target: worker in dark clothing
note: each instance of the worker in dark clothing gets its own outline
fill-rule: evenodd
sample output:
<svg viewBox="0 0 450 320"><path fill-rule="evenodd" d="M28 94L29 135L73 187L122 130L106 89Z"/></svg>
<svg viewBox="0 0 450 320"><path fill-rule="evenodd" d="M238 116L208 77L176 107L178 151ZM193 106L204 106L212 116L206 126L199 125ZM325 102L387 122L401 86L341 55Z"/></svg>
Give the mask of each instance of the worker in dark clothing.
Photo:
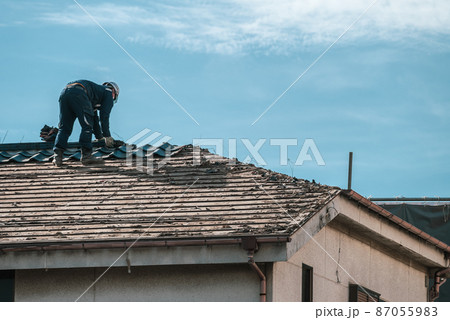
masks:
<svg viewBox="0 0 450 320"><path fill-rule="evenodd" d="M81 147L81 161L83 165L98 164L103 163L103 160L92 156L92 132L98 140L104 139L106 147L113 147L115 141L111 136L109 126L109 119L112 108L118 98L119 92L119 88L115 82L106 82L101 85L95 83L87 80L79 80L70 83L64 88L59 98L60 114L59 131L55 141L53 162L57 167L62 166L63 154L72 131L75 120L78 119L82 129L79 140Z"/></svg>

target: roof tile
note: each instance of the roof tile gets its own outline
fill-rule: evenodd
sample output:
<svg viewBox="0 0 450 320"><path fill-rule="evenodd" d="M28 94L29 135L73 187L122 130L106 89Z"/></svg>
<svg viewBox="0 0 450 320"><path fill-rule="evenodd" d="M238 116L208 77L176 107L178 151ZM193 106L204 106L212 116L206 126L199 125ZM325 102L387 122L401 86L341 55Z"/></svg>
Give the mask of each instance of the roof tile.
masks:
<svg viewBox="0 0 450 320"><path fill-rule="evenodd" d="M140 236L146 240L205 238L218 237L225 238L245 235L288 236L339 193L340 189L298 179L240 162L231 165L228 159L210 153L202 149L197 155L191 145L179 147L167 145L154 150L149 146L131 149L135 158L143 154L143 150L152 150L155 157L143 160L144 165L152 164L156 171L148 174L126 164L126 148L122 147L114 149L97 148L96 153L107 160L104 167L84 167L77 160L80 154L77 148L67 150L65 154L68 166L57 168L49 163L51 150L28 150L24 152L10 150L1 154L6 159L0 166L0 247L27 246L45 243L59 243L120 240L125 241L133 240ZM195 155L199 156L200 166L193 162Z"/></svg>

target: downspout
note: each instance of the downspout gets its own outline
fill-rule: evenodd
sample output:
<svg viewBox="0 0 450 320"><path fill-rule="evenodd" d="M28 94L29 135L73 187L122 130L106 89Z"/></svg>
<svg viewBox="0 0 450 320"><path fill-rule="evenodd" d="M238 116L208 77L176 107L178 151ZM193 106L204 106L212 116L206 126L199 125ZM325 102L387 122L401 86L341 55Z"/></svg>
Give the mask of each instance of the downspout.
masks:
<svg viewBox="0 0 450 320"><path fill-rule="evenodd" d="M266 296L267 292L266 287L266 277L262 271L255 262L253 258L254 251L250 250L248 252L248 263L250 266L257 274L260 279L260 302L266 302Z"/></svg>
<svg viewBox="0 0 450 320"><path fill-rule="evenodd" d="M267 285L266 277L262 271L254 261L254 253L258 250L258 246L257 241L255 237L242 237L242 245L244 250L247 250L248 260L248 264L256 273L260 280L260 302L266 302L267 289Z"/></svg>
<svg viewBox="0 0 450 320"><path fill-rule="evenodd" d="M444 284L447 280L448 279L444 276L448 273L450 273L450 267L447 267L447 268L440 270L435 273L434 285L431 287L430 292L430 301L433 302L438 298L439 298L440 286Z"/></svg>

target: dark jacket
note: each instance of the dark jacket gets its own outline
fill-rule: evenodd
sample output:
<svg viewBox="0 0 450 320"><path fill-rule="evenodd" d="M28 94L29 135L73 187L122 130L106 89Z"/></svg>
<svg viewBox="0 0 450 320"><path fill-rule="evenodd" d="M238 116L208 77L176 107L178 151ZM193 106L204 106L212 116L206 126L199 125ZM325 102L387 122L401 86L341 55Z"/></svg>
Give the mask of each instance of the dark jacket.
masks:
<svg viewBox="0 0 450 320"><path fill-rule="evenodd" d="M93 126L93 131L96 138L99 139L103 137L109 137L111 136L109 124L109 119L112 108L114 104L113 102L112 93L111 89L105 86L97 84L91 81L87 80L77 80L68 84L77 83L81 84L84 88L90 102L91 102L91 106L86 106L85 112L93 116L94 117Z"/></svg>

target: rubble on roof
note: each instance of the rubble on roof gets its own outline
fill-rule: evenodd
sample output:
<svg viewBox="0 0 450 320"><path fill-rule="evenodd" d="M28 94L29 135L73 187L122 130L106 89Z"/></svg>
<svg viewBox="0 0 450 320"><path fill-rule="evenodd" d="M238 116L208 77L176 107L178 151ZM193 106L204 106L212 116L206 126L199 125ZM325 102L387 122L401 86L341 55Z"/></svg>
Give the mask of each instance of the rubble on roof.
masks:
<svg viewBox="0 0 450 320"><path fill-rule="evenodd" d="M106 160L105 167L84 167L77 161L71 161L79 158L78 148L69 149L65 154L68 165L57 169L50 164L51 149L36 149L0 151L0 248L11 246L26 246L42 243L58 243L92 241L132 240L139 236L143 239L174 239L220 237L224 238L246 235L289 236L339 193L340 189L315 183L281 174L240 162L230 163L230 159L219 156L202 149L195 153L192 145L177 147L166 145L156 149L146 146L129 150L137 158L144 156L149 149L154 156L150 160L155 170L150 174L135 166L128 166L125 159L127 150L123 147L113 149L97 148L95 152Z"/></svg>

